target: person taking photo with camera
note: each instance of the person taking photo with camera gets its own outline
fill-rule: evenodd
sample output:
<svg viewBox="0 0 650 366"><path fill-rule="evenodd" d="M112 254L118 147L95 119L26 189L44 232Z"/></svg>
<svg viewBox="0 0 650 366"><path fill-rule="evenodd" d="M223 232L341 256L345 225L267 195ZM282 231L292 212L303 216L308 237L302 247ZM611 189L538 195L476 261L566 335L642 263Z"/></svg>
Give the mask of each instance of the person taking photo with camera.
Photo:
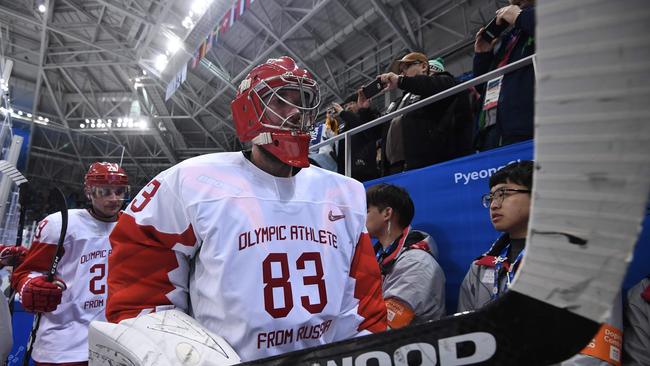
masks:
<svg viewBox="0 0 650 366"><path fill-rule="evenodd" d="M472 131L469 98L466 91L454 95L394 118L385 130L382 142L382 166L383 176L422 167L441 162L465 155L471 152ZM389 72L377 77L385 86L386 91L401 89L404 94L389 106L386 113L390 113L448 89L456 85L454 77L445 70L444 63L441 58L429 61L426 55L418 52L413 52L394 62Z"/></svg>

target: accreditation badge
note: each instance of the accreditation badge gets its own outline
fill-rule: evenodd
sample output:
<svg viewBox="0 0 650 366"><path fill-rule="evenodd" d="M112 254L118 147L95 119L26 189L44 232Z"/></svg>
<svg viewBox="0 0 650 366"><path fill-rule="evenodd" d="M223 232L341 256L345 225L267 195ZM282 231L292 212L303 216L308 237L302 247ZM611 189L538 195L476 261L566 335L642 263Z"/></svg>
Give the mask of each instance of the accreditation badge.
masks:
<svg viewBox="0 0 650 366"><path fill-rule="evenodd" d="M621 366L621 354L623 334L623 331L609 324L603 324L592 340L580 353L581 354L597 358L610 364L616 366Z"/></svg>
<svg viewBox="0 0 650 366"><path fill-rule="evenodd" d="M486 283L492 285L494 284L495 277L495 273L494 270L490 269L487 270L486 269L481 277L481 281L482 283Z"/></svg>

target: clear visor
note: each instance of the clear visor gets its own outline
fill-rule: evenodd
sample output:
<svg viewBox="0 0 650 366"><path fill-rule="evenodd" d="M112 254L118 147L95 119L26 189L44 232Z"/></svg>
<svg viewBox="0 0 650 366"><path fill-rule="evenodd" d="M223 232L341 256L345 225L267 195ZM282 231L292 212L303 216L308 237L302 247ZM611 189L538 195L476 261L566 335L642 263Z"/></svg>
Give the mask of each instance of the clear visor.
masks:
<svg viewBox="0 0 650 366"><path fill-rule="evenodd" d="M261 81L252 91L256 94L261 102L263 110L259 112L258 117L262 125L268 128L283 130L302 132L310 132L315 126L315 122L320 102L320 93L315 81L308 78L283 75ZM274 84L279 79L285 84L276 88L271 88L268 84Z"/></svg>
<svg viewBox="0 0 650 366"><path fill-rule="evenodd" d="M107 198L117 200L129 200L130 187L128 185L118 186L112 186L92 186L89 188L91 193L94 198Z"/></svg>

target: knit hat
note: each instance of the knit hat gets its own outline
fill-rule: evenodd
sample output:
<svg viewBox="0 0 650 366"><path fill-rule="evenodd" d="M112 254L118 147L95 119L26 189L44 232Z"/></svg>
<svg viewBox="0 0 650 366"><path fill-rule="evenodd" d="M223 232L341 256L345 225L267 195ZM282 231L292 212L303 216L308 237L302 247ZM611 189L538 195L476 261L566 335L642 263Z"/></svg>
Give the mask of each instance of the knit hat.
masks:
<svg viewBox="0 0 650 366"><path fill-rule="evenodd" d="M443 58L439 57L431 61L430 59L428 62L429 66L429 70L433 72L444 72L445 70L444 62Z"/></svg>
<svg viewBox="0 0 650 366"><path fill-rule="evenodd" d="M425 54L417 52L413 52L406 55L400 59L394 61L391 65L389 71L398 74L400 73L400 65L404 63L410 63L408 64L417 63L427 63L427 57Z"/></svg>

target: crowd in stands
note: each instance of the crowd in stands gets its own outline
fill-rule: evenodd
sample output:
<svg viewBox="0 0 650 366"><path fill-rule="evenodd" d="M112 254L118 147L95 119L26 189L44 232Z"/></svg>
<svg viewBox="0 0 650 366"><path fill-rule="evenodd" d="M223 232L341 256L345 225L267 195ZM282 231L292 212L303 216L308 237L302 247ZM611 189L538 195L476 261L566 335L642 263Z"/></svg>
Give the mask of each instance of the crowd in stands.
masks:
<svg viewBox="0 0 650 366"><path fill-rule="evenodd" d="M533 139L533 121L535 78L533 65L528 65L482 84L398 116L388 122L352 136L351 177L363 181L423 167L494 148ZM337 119L341 126L339 132L348 131L384 115L401 109L458 85L456 78L445 69L444 60L440 57L432 59L420 52L410 52L392 63L388 72L377 76L385 91L399 90L402 94L382 111L375 110L361 88L340 103L333 103L327 114L327 120ZM475 35L473 73L475 77L535 54L535 11L534 0L517 0L498 10L496 16L497 22L508 26L501 36L488 41L483 27ZM345 150L342 142L337 148L330 151L332 158L337 161L337 172L345 174L344 160ZM332 165L319 164L320 160L314 159L317 164L330 169Z"/></svg>

